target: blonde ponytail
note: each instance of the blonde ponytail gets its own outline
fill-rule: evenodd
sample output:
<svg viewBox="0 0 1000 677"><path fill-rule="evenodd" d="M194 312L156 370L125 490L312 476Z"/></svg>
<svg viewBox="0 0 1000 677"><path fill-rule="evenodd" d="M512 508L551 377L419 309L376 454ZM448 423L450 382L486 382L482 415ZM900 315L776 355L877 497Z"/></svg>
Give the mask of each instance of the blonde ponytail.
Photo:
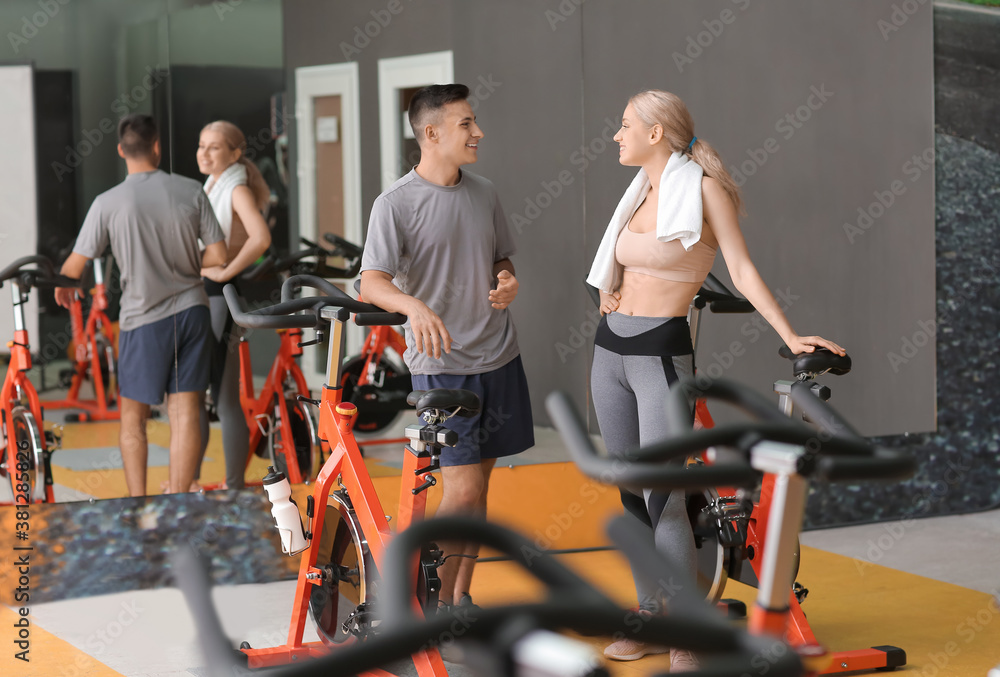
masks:
<svg viewBox="0 0 1000 677"><path fill-rule="evenodd" d="M672 152L682 152L688 154L703 170L705 175L717 180L729 196L739 214L746 214L739 188L726 169L721 157L713 147L705 141L695 137L693 121L686 106L680 98L671 93L660 90L645 90L633 96L629 101L641 121L649 128L658 123L663 129L663 140Z"/></svg>

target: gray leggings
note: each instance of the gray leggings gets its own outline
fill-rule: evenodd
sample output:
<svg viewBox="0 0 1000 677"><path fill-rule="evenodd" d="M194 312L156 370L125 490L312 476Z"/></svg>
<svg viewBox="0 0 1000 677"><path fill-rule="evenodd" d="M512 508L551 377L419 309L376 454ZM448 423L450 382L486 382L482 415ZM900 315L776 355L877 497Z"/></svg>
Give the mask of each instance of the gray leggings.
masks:
<svg viewBox="0 0 1000 677"><path fill-rule="evenodd" d="M249 452L249 431L239 398L239 332L234 329L230 333L221 383L217 392L214 385L211 392L221 424L226 470L226 484L229 489L240 489L244 487L244 477L247 457ZM213 335L218 342L221 338L230 312L223 296L209 296ZM209 423L207 411L203 408L201 414L202 460L209 441Z"/></svg>
<svg viewBox="0 0 1000 677"><path fill-rule="evenodd" d="M591 389L601 432L609 454L619 456L630 449L651 444L670 435L665 420L665 401L671 384L693 373L693 356L689 354L665 356L642 354L619 354L615 350L596 344L591 377ZM643 490L641 495L622 489L622 500L626 513L649 530L650 537L657 548L695 581L697 562L695 541L686 510L685 491ZM604 320L611 335L604 333L604 343L628 352L628 339L660 329L670 320L678 325L676 333L688 331L686 322L678 323L676 318L641 317L610 313ZM656 612L674 588L672 581L666 580L653 584L642 579L632 571L640 608ZM671 346L664 346L664 353L672 353ZM688 334L682 338L690 345ZM683 345L680 335L675 343ZM599 330L598 343L602 342Z"/></svg>

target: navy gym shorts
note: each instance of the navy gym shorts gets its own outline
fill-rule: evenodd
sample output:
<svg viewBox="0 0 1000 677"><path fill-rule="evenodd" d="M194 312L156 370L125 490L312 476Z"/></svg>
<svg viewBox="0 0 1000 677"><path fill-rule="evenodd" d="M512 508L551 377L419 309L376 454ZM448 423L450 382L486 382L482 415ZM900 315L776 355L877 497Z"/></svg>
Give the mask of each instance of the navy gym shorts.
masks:
<svg viewBox="0 0 1000 677"><path fill-rule="evenodd" d="M121 396L150 405L162 404L164 393L201 392L208 387L212 341L210 312L207 306L197 305L182 311L174 315L129 331L121 331L119 339L119 384Z"/></svg>
<svg viewBox="0 0 1000 677"><path fill-rule="evenodd" d="M441 452L440 466L455 466L476 464L484 460L517 454L534 446L533 421L527 383L520 356L514 360L495 370L486 373L466 375L439 374L429 375L411 375L414 390L428 390L436 388L463 389L475 392L480 398L482 407L479 415L467 418L454 416L442 425L459 433L459 443L455 448L444 447Z"/></svg>

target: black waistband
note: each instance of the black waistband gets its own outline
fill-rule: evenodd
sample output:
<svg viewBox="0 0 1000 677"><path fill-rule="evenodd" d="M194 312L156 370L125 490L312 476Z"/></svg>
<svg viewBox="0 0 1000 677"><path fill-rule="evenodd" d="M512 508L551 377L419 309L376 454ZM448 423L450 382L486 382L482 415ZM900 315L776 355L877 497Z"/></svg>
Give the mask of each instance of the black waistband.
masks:
<svg viewBox="0 0 1000 677"><path fill-rule="evenodd" d="M691 355L693 351L689 326L685 317L674 317L647 331L631 337L623 337L614 333L608 325L607 316L603 316L599 324L595 336L595 345L611 351L619 355L670 356Z"/></svg>
<svg viewBox="0 0 1000 677"><path fill-rule="evenodd" d="M225 283L219 283L207 278L203 278L202 277L206 293L210 297L223 296L223 289L226 284L234 284L237 288L239 292L239 288L233 280Z"/></svg>

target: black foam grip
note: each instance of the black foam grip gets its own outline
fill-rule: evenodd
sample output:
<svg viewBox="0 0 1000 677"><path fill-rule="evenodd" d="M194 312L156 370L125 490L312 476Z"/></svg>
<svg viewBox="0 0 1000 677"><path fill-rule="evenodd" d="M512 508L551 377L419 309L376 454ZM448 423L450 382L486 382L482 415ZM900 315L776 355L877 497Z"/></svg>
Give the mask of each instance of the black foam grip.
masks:
<svg viewBox="0 0 1000 677"><path fill-rule="evenodd" d="M382 311L384 312L371 312L357 313L355 316L355 323L359 326L369 326L402 325L408 320L407 316L402 314Z"/></svg>
<svg viewBox="0 0 1000 677"><path fill-rule="evenodd" d="M817 477L829 481L897 481L911 477L916 469L916 460L911 454L879 448L873 456L852 456L848 457L824 456L817 462Z"/></svg>
<svg viewBox="0 0 1000 677"><path fill-rule="evenodd" d="M363 253L363 249L341 237L331 233L325 233L323 237L329 243L341 250L345 257L350 258L360 257Z"/></svg>

